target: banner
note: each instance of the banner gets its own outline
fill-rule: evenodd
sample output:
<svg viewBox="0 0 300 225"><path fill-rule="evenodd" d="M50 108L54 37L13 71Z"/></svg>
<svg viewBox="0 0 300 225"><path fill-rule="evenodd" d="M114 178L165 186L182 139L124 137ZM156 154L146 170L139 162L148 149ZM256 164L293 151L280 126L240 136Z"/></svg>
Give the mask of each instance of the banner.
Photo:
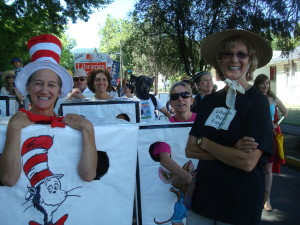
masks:
<svg viewBox="0 0 300 225"><path fill-rule="evenodd" d="M90 71L96 69L101 69L99 68L107 69L110 71L111 71L113 63L113 61L108 54L104 53L74 53L74 56L75 70L78 69L82 68L83 69L89 74Z"/></svg>
<svg viewBox="0 0 300 225"><path fill-rule="evenodd" d="M129 101L128 99L124 99L124 101L105 100L103 101L93 101L77 103L63 103L60 107L62 115L64 116L69 113L73 113L77 114L82 115L89 119L89 120L102 118L109 119L115 119L118 115L122 114L126 114L129 118L131 123L136 123L140 122L140 110L138 101Z"/></svg>
<svg viewBox="0 0 300 225"><path fill-rule="evenodd" d="M173 186L172 182L168 183L163 178L165 173L169 175L167 170L162 167L159 162L154 161L151 156L149 150L152 143L159 142L165 142L170 145L172 153L171 157L182 167L191 160L185 157L185 149L190 129L191 129L192 123L172 123L172 124L141 126L139 131L138 144L139 183L137 186L139 187L140 199L138 199L138 207L140 218L139 224L148 225L155 225L161 222L169 220L173 216L175 204L178 200L176 194L170 191ZM191 162L195 170L199 161L193 159ZM185 218L181 221L185 224ZM163 224L171 224L170 222Z"/></svg>
<svg viewBox="0 0 300 225"><path fill-rule="evenodd" d="M120 62L118 62L113 60L113 62L111 74L112 79L111 84L117 86L119 84L120 80L120 75L119 77L120 69Z"/></svg>
<svg viewBox="0 0 300 225"><path fill-rule="evenodd" d="M20 152L22 159L22 172L18 183L12 187L0 186L0 224L15 225L25 224L36 225L41 224L74 225L78 224L91 225L99 224L120 225L132 225L132 217L135 185L137 150L137 143L138 127L131 124L123 124L118 126L110 125L95 126L95 135L97 150L107 154L109 165L108 170L102 177L90 182L85 182L79 177L77 169L81 153L81 132L68 127L64 128L52 128L48 125L32 125L23 129L21 135L21 148ZM0 152L4 148L6 125L0 124ZM106 165L102 161L105 156L98 159L101 165ZM44 156L36 159L36 154L41 154Z"/></svg>
<svg viewBox="0 0 300 225"><path fill-rule="evenodd" d="M18 104L15 97L13 96L0 96L0 117L11 116L17 111L19 105Z"/></svg>

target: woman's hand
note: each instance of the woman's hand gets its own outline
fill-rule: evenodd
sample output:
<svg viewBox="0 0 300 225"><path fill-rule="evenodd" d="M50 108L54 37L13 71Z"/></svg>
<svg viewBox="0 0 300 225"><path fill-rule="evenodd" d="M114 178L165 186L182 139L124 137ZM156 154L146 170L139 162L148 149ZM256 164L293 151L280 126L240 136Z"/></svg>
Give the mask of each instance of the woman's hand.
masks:
<svg viewBox="0 0 300 225"><path fill-rule="evenodd" d="M234 147L239 150L244 152L248 153L255 149L257 149L258 144L259 143L255 142L255 139L250 137L244 136L244 137L238 140Z"/></svg>
<svg viewBox="0 0 300 225"><path fill-rule="evenodd" d="M80 159L78 166L78 172L81 178L86 181L90 181L94 179L96 175L96 172L98 159L96 147L95 140L94 128L91 122L84 118L84 117L77 114L67 114L63 120L64 123L74 129L81 131L82 135L82 151Z"/></svg>
<svg viewBox="0 0 300 225"><path fill-rule="evenodd" d="M17 112L10 118L9 122L8 127L11 127L13 129L21 129L33 124L35 123L31 121L30 121L26 113L21 112Z"/></svg>
<svg viewBox="0 0 300 225"><path fill-rule="evenodd" d="M273 123L273 129L276 129L280 126L275 123Z"/></svg>
<svg viewBox="0 0 300 225"><path fill-rule="evenodd" d="M70 114L72 113L68 114L64 117L63 122L64 123L74 129L81 131L84 129L89 127L93 125L84 117L77 114Z"/></svg>

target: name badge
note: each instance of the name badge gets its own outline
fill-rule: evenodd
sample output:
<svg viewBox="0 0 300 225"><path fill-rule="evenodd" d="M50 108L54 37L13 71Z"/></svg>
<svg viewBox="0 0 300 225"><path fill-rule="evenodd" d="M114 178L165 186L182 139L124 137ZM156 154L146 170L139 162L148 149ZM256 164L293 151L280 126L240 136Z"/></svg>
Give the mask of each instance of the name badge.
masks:
<svg viewBox="0 0 300 225"><path fill-rule="evenodd" d="M236 110L232 109L228 109L224 107L219 107L214 109L208 118L205 123L205 126L210 126L215 128L218 130L222 129L224 130L228 130L228 128L236 113Z"/></svg>

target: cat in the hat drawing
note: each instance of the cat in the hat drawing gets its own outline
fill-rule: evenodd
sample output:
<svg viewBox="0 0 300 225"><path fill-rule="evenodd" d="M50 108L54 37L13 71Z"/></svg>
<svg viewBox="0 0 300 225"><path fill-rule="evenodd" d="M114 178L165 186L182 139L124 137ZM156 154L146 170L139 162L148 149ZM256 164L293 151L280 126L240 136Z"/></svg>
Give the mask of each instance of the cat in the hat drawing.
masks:
<svg viewBox="0 0 300 225"><path fill-rule="evenodd" d="M77 195L70 195L69 192L80 187L77 187L69 191L62 190L61 183L60 179L65 175L61 174L54 174L49 170L48 163L48 152L51 147L53 143L53 137L46 135L43 136L33 137L29 138L23 143L21 152L23 163L23 168L24 172L29 180L31 186L28 187L28 191L25 197L27 202L31 201L32 205L28 207L25 211L32 206L42 213L43 213L44 217L43 225L62 225L63 225L68 218L68 214L66 214L53 224L53 215L61 205L67 198L69 196L73 196L82 197ZM39 223L34 221L30 221L28 225L42 225Z"/></svg>

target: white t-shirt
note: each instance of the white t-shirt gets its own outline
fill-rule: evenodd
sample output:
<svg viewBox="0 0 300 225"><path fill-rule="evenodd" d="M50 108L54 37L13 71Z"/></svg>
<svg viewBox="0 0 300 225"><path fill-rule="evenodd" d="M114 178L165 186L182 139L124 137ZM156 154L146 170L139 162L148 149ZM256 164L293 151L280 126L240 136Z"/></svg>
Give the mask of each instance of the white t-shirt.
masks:
<svg viewBox="0 0 300 225"><path fill-rule="evenodd" d="M140 99L141 117L141 121L144 122L148 122L155 121L156 119L155 112L155 108L153 103L150 97L148 100L144 100ZM156 97L155 96L157 103L157 109L159 110L163 108L164 107L161 101Z"/></svg>
<svg viewBox="0 0 300 225"><path fill-rule="evenodd" d="M83 92L82 94L87 98L91 98L96 94L94 93L93 93L87 86L86 88Z"/></svg>

